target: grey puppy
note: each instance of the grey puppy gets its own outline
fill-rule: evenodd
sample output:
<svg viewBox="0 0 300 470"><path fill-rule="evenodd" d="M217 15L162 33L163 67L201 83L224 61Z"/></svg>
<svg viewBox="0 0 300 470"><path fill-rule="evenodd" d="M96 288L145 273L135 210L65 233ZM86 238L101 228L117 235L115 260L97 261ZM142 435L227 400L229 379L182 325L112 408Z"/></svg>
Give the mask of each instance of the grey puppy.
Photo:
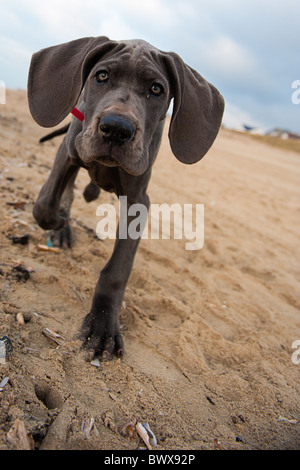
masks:
<svg viewBox="0 0 300 470"><path fill-rule="evenodd" d="M41 50L32 56L28 81L28 98L31 114L38 124L45 127L57 126L76 106L84 116L84 121L74 118L69 126L64 127L61 132L67 133L58 151L49 177L41 190L33 209L34 218L43 229L55 231L55 241L64 246L70 245L72 240L69 217L73 196L73 185L79 169L83 167L88 171L91 181L83 194L87 201L95 199L102 188L119 196L127 196L127 206L139 203L149 207L149 199L146 193L153 165L160 145L165 118L172 98L174 102L169 131L169 139L172 150L177 159L186 164L191 164L200 160L213 144L221 124L224 107L224 101L217 89L191 68L176 53L160 51L143 40L113 41L101 36L83 38ZM90 358L99 353L103 358L122 357L124 353L124 343L119 329L118 314L140 239L120 238L118 228L114 249L110 259L102 270L95 289L90 312L85 317L79 334ZM128 216L128 225L132 219Z"/></svg>

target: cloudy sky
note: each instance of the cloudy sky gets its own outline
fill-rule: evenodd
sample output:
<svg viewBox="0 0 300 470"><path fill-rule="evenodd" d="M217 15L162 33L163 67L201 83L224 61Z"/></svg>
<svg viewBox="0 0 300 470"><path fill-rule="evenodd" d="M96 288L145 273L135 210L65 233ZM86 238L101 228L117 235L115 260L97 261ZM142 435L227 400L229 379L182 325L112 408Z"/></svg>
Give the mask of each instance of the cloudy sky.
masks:
<svg viewBox="0 0 300 470"><path fill-rule="evenodd" d="M220 90L226 101L224 123L229 127L238 127L243 123L268 130L274 127L286 128L300 134L300 104L293 104L292 99L293 92L292 83L300 78L300 0L109 0L0 0L0 81L4 81L8 88L26 88L27 76L31 55L39 49L81 37L104 35L116 40L121 39L143 38L161 50L178 52L185 62L197 70Z"/></svg>

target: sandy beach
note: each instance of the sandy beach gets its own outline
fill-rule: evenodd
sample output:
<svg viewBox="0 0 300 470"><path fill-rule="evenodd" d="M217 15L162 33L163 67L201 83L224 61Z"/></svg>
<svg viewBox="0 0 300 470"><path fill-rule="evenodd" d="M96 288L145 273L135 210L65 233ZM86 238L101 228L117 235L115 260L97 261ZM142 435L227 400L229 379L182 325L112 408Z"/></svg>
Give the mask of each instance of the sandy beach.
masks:
<svg viewBox="0 0 300 470"><path fill-rule="evenodd" d="M161 148L153 170L148 193L152 204L204 204L204 244L201 250L185 250L186 239L145 239L141 241L120 314L120 322L125 343L125 356L96 366L89 363L75 338L84 317L89 310L96 281L112 250L114 240L101 241L96 235L96 208L102 203L118 205L117 197L102 191L99 200L87 204L81 194L89 180L83 169L77 178L71 223L76 241L72 250L42 251L38 245L47 244L48 233L39 228L32 216L33 204L51 168L61 136L40 145L38 140L49 131L39 127L30 117L25 90L7 90L6 105L0 105L0 207L1 227L0 250L0 337L7 336L14 347L5 364L0 364L0 380L10 377L0 393L0 449L32 448L37 449L59 449L132 450L146 447L136 432L136 423L148 423L157 440L157 450L213 450L300 449L300 365L292 345L300 336L300 287L299 250L300 152L274 146L254 139L247 135L222 129L209 153L196 165L187 166L177 161L170 150L167 121ZM26 439L20 437L20 425L26 429ZM14 237L25 237L24 244L14 242Z"/></svg>

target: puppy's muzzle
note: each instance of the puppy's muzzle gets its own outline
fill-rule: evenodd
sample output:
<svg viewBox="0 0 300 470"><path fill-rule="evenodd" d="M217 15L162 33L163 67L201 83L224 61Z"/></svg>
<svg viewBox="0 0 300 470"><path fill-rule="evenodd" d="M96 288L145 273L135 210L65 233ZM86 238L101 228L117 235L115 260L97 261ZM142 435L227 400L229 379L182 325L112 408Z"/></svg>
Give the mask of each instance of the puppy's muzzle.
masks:
<svg viewBox="0 0 300 470"><path fill-rule="evenodd" d="M98 130L99 134L103 137L105 141L115 145L120 146L131 141L134 137L136 132L136 126L132 122L125 118L121 116L115 115L109 115L102 118L99 123Z"/></svg>

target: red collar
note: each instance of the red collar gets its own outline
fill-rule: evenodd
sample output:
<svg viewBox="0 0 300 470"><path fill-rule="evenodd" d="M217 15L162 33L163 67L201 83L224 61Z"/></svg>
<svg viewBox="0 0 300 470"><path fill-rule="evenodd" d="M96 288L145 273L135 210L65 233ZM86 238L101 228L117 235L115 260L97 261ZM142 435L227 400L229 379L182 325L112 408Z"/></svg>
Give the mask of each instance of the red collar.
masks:
<svg viewBox="0 0 300 470"><path fill-rule="evenodd" d="M72 111L71 112L75 117L81 121L85 120L84 119L84 114L75 107L74 107Z"/></svg>

